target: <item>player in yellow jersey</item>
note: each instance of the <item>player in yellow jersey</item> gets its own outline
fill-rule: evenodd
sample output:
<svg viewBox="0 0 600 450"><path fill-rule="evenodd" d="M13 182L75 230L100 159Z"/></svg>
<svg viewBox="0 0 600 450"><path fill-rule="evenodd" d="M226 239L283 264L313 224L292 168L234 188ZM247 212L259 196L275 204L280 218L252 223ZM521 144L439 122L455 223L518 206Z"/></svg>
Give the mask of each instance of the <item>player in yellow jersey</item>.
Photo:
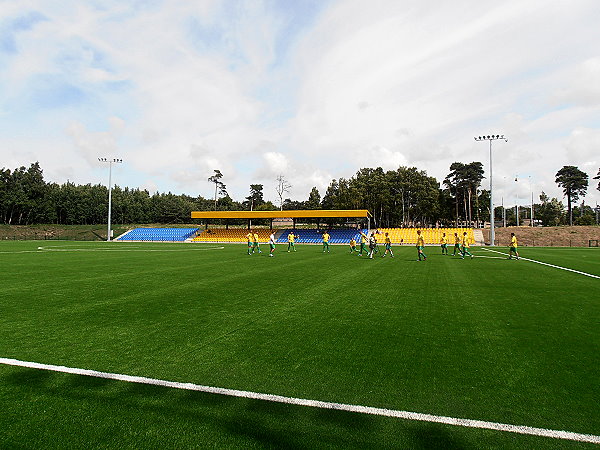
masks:
<svg viewBox="0 0 600 450"><path fill-rule="evenodd" d="M359 256L362 256L363 254L363 250L366 254L367 253L366 244L368 240L369 239L367 235L361 231L359 231L360 237L360 249Z"/></svg>
<svg viewBox="0 0 600 450"><path fill-rule="evenodd" d="M350 241L349 246L350 244L350 252L351 254L358 251L356 248L356 241L353 237Z"/></svg>
<svg viewBox="0 0 600 450"><path fill-rule="evenodd" d="M295 243L295 239L300 237L296 235L295 235L293 231L288 234L288 247L287 252L290 252L291 248L294 252L296 252Z"/></svg>
<svg viewBox="0 0 600 450"><path fill-rule="evenodd" d="M382 254L382 258L385 257L388 252L392 258L394 257L391 246L391 239L388 232L386 232L384 241L385 243L385 251L383 255Z"/></svg>
<svg viewBox="0 0 600 450"><path fill-rule="evenodd" d="M448 255L447 242L446 234L444 232L441 238L441 245L442 255Z"/></svg>
<svg viewBox="0 0 600 450"><path fill-rule="evenodd" d="M518 247L518 242L516 237L514 233L511 233L511 240L509 250L509 255L508 259L512 259L512 257L513 253L514 253L517 260L519 260Z"/></svg>
<svg viewBox="0 0 600 450"><path fill-rule="evenodd" d="M423 236L421 234L421 230L417 230L417 241L416 245L418 252L418 261L421 261L421 257L423 257L423 260L426 260L426 256L423 251L425 245Z"/></svg>
<svg viewBox="0 0 600 450"><path fill-rule="evenodd" d="M258 253L262 253L260 249L259 240L259 236L257 232L255 231L253 234L253 249L252 251L254 254L254 250L257 249L258 251Z"/></svg>
<svg viewBox="0 0 600 450"><path fill-rule="evenodd" d="M454 243L453 256L455 256L458 250L459 256L461 253L461 247L460 249L461 238L457 235L459 234L455 232L454 235Z"/></svg>
<svg viewBox="0 0 600 450"><path fill-rule="evenodd" d="M253 234L251 231L246 235L248 246L248 254L249 256L252 252L253 254Z"/></svg>
<svg viewBox="0 0 600 450"><path fill-rule="evenodd" d="M327 251L328 254L330 252L329 247L329 243L330 235L325 231L322 236L323 248L323 252Z"/></svg>
<svg viewBox="0 0 600 450"><path fill-rule="evenodd" d="M462 245L461 249L462 255L462 259L464 259L465 255L468 254L471 258L471 260L474 256L470 253L469 248L469 244L467 235L467 231L463 233L462 241Z"/></svg>

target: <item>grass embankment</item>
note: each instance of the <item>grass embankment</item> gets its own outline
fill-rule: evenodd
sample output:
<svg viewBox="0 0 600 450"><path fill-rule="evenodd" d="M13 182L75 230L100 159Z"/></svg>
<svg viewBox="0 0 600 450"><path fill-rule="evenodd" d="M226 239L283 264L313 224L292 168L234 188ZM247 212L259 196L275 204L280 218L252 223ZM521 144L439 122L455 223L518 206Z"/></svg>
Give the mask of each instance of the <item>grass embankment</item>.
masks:
<svg viewBox="0 0 600 450"><path fill-rule="evenodd" d="M107 230L107 224L85 225L66 225L43 224L39 225L0 225L0 240L68 240L85 241L106 240ZM170 228L183 227L197 227L198 225L183 225L141 224L115 224L111 226L115 238L131 229L139 227L166 227Z"/></svg>
<svg viewBox="0 0 600 450"><path fill-rule="evenodd" d="M539 227L525 227L499 227L495 228L495 233L496 245L508 246L510 242L510 233L514 232L519 241L519 245L526 246L541 246L550 247L554 246L563 247L588 247L590 239L600 240L600 226L577 226ZM490 229L483 229L485 242L489 244L490 236Z"/></svg>

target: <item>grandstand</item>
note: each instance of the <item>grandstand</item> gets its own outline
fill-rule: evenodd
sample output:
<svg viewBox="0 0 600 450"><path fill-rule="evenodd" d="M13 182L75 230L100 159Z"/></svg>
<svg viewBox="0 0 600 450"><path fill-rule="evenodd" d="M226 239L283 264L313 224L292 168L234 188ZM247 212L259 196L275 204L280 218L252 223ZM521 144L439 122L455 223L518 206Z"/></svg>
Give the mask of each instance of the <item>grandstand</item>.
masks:
<svg viewBox="0 0 600 450"><path fill-rule="evenodd" d="M221 220L236 219L248 220L249 228L251 219L270 219L272 228L273 219L282 218L291 218L295 224L295 219L328 218L356 218L366 222L369 226L367 229L307 229L294 227L276 231L275 236L276 242L280 244L287 243L287 235L293 231L298 237L295 242L313 244L322 242L322 235L325 230L330 234L330 244L347 244L353 238L359 241L361 231L366 234L370 227L371 214L366 210L284 210L282 211L195 211L191 212L191 218L204 220L217 219ZM197 242L225 242L229 243L246 242L247 229L211 229L200 233L192 241ZM455 232L462 236L466 230L470 245L475 243L473 228L421 228L426 245L439 244L443 233L446 233L449 244L453 244L452 238ZM393 244L415 244L417 240L416 228L380 228L376 239L382 244L384 240L384 235L387 231ZM260 242L267 242L272 229L257 229Z"/></svg>
<svg viewBox="0 0 600 450"><path fill-rule="evenodd" d="M248 228L228 229L211 229L201 230L197 228L137 228L128 232L116 239L120 241L139 241L182 242L188 240L195 242L241 243L247 242L247 235L250 229L250 219L270 219L272 224L273 219L287 217L295 219L343 217L366 218L370 224L370 214L365 210L300 210L298 211L212 211L192 212L192 218L205 220L216 218L221 220L236 219L248 220ZM370 230L362 228L332 229L323 228L309 229L292 227L280 230L274 230L270 228L251 228L259 237L259 242L268 242L271 233L275 232L276 243L283 244L287 243L287 236L292 232L297 235L296 242L303 244L317 244L322 242L322 234L326 231L330 234L330 244L348 244L352 238L360 242L360 232L367 234ZM476 243L473 228L421 228L426 245L439 244L443 233L447 234L448 244L453 244L453 236L456 232L462 238L463 233L467 232L469 244ZM416 244L418 228L378 228L377 233L378 242L383 243L385 233L389 233L392 244Z"/></svg>
<svg viewBox="0 0 600 450"><path fill-rule="evenodd" d="M286 210L284 211L195 211L191 212L191 218L204 220L217 219L221 220L236 219L248 220L248 229L211 229L200 233L192 241L197 242L246 242L246 236L250 227L250 220L255 219L269 219L271 223L271 229L264 229L258 228L253 230L259 234L259 242L267 242L271 233L274 219L291 219L294 224L296 219L333 218L365 218L370 224L370 213L366 210ZM315 229L298 229L294 228L275 231L275 238L277 243L286 243L289 232L293 230L301 237L295 242L304 243L322 243L322 231ZM330 243L348 243L353 236L358 236L358 231L354 229L330 230Z"/></svg>
<svg viewBox="0 0 600 450"><path fill-rule="evenodd" d="M198 233L198 228L136 228L114 239L120 241L147 241L170 242L182 242Z"/></svg>

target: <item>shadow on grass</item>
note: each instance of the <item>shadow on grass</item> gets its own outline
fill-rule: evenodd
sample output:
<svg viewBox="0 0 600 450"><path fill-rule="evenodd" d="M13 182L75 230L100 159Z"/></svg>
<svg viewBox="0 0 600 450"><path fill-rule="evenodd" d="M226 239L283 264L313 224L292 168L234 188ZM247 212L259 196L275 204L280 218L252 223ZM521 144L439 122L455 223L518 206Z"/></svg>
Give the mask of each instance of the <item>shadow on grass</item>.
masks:
<svg viewBox="0 0 600 450"><path fill-rule="evenodd" d="M103 378L92 377L88 376L71 376L65 384L71 385L76 388L80 388L97 389L111 384L112 380Z"/></svg>
<svg viewBox="0 0 600 450"><path fill-rule="evenodd" d="M41 404L54 404L54 408L65 411L63 418L84 411L83 418L92 411L95 434L110 430L111 446L143 433L146 427L159 429L158 437L153 438L179 446L205 446L217 441L232 447L316 448L320 447L339 448L467 448L450 428L434 424L413 422L334 410L324 410L265 401L174 389L23 368L11 368L0 380L0 393L18 397L24 401L35 401ZM61 430L65 425L59 414L53 422L43 424L52 431L31 429L26 432L39 434L56 433L73 433L72 429ZM95 439L84 421L76 432L81 434L80 439ZM18 409L13 411L13 416L27 413ZM140 431L132 432L131 426L140 426ZM0 425L10 425L0 419ZM13 444L19 446L18 438ZM161 444L153 440L152 445Z"/></svg>
<svg viewBox="0 0 600 450"><path fill-rule="evenodd" d="M314 409L313 412L315 420L350 429L360 429L365 431L374 429L375 422L373 421L373 417L365 414L359 414L346 411L327 409Z"/></svg>
<svg viewBox="0 0 600 450"><path fill-rule="evenodd" d="M450 432L449 429L438 424L428 423L424 423L417 427L412 427L411 434L414 447L412 448L425 449L469 449L473 447L471 445L467 445L464 441L457 439L455 433Z"/></svg>
<svg viewBox="0 0 600 450"><path fill-rule="evenodd" d="M15 369L5 376L5 382L8 384L26 387L43 387L44 385L52 380L54 374L52 372L32 369Z"/></svg>

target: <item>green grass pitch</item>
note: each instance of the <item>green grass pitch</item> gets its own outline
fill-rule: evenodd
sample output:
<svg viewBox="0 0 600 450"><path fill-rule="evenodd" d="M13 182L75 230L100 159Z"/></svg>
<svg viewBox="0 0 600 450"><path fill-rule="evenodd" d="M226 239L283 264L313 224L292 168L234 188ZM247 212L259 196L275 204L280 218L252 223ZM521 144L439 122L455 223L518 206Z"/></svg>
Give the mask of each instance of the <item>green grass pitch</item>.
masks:
<svg viewBox="0 0 600 450"><path fill-rule="evenodd" d="M266 245L261 255L246 255L245 245L41 242L0 242L0 357L309 399L377 407L600 435L600 280L530 262L478 257L470 261L441 255L438 247L427 247L428 261L417 262L414 247L394 248L397 257L371 260L348 254L348 246L332 246L332 254L323 254L320 246L298 245L297 253L287 253L283 244L271 259ZM592 445L545 438L294 406L0 365L0 448L147 448L225 447L244 448L588 448ZM522 256L600 276L599 249L522 248ZM475 256L502 256L475 248Z"/></svg>

